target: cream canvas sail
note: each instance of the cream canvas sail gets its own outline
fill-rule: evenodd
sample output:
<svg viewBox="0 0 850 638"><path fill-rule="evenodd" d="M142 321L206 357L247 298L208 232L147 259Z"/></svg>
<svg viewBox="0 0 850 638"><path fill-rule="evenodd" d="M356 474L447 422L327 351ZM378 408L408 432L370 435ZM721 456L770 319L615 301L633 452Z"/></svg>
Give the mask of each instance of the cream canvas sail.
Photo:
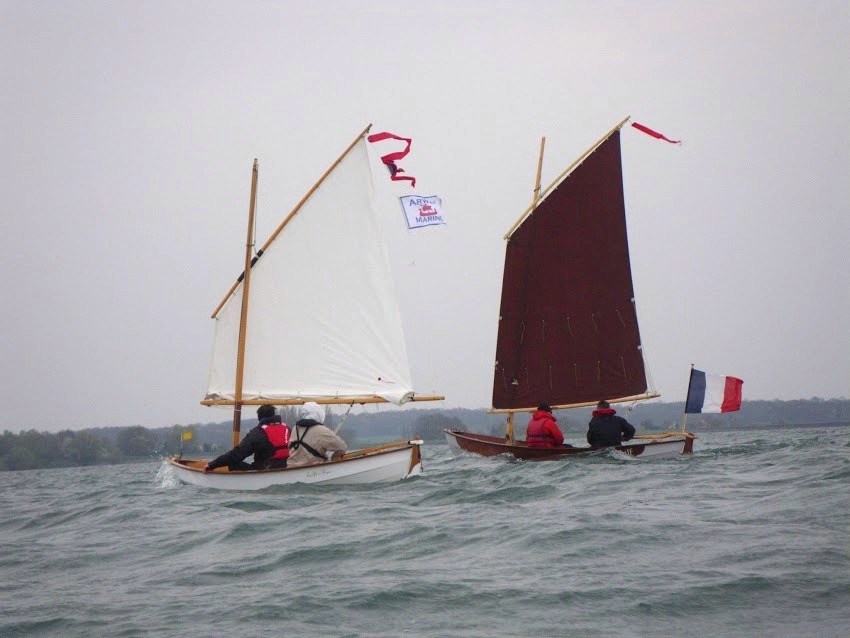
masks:
<svg viewBox="0 0 850 638"><path fill-rule="evenodd" d="M397 404L405 403L414 393L400 314L389 261L373 202L372 172L365 139L360 138L255 263L251 271L242 399L274 400L312 398L378 397ZM216 315L213 351L205 400L234 400L242 286L241 282Z"/></svg>

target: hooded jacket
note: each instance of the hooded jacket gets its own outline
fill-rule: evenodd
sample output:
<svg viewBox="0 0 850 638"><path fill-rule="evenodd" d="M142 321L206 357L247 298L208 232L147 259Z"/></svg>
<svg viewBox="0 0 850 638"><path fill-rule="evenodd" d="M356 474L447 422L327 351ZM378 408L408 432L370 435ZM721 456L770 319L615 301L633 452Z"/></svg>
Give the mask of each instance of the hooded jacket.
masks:
<svg viewBox="0 0 850 638"><path fill-rule="evenodd" d="M304 403L302 417L297 422L290 441L290 455L288 467L297 467L325 462L328 451L347 451L347 444L330 429L322 424L325 418L324 408L313 402Z"/></svg>
<svg viewBox="0 0 850 638"><path fill-rule="evenodd" d="M564 437L557 425L556 419L550 412L543 410L537 410L533 415L528 425L526 436L526 442L529 447L538 447L549 448L560 447L563 443Z"/></svg>
<svg viewBox="0 0 850 638"><path fill-rule="evenodd" d="M288 445L289 437L289 427L282 423L279 416L274 416L261 419L256 427L251 430L247 434L237 446L210 462L208 466L210 470L225 466L236 466L249 456L254 455L253 469L275 469L287 467L288 447L285 452L281 447L284 437ZM267 435L267 428L272 430Z"/></svg>
<svg viewBox="0 0 850 638"><path fill-rule="evenodd" d="M598 447L621 445L622 442L630 440L635 435L635 428L623 418L616 415L615 410L609 408L594 410L587 434L587 441L591 446Z"/></svg>

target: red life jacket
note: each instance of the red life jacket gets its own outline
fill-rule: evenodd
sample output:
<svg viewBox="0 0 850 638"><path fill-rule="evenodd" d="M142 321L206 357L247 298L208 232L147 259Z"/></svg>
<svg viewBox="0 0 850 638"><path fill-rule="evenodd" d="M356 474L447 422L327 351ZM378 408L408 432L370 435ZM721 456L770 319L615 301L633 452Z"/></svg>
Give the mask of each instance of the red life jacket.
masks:
<svg viewBox="0 0 850 638"><path fill-rule="evenodd" d="M528 425L526 436L526 442L529 447L536 447L551 448L558 447L560 443L552 434L544 429L544 425L550 420L557 429L556 420L549 412L538 410L534 414Z"/></svg>
<svg viewBox="0 0 850 638"><path fill-rule="evenodd" d="M261 426L269 441L276 451L271 460L287 459L290 455L289 446L290 431L287 425L282 423L272 423Z"/></svg>

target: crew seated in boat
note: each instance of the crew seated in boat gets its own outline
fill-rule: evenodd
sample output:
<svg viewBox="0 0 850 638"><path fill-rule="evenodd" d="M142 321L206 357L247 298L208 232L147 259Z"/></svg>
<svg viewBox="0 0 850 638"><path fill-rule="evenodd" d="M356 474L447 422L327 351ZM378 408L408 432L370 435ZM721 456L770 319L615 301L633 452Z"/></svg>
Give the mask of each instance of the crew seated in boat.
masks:
<svg viewBox="0 0 850 638"><path fill-rule="evenodd" d="M621 445L622 442L630 440L635 435L635 428L623 418L616 415L616 411L612 409L606 400L600 400L597 409L593 411L587 434L587 442L594 447L612 446Z"/></svg>
<svg viewBox="0 0 850 638"><path fill-rule="evenodd" d="M288 459L290 455L289 444L290 434L289 427L282 422L273 405L262 405L257 409L258 425L249 432L236 447L208 463L203 469L204 474L219 467L227 466L230 471L238 471L276 469L286 468ZM247 463L243 460L253 454L254 459L252 464Z"/></svg>
<svg viewBox="0 0 850 638"><path fill-rule="evenodd" d="M314 402L308 402L303 405L303 412L301 418L296 422L290 447L289 467L297 467L327 462L327 452L333 452L332 461L341 458L347 449L347 444L329 428L323 425L325 418L325 411L323 407Z"/></svg>
<svg viewBox="0 0 850 638"><path fill-rule="evenodd" d="M526 443L528 447L546 448L567 447L573 447L563 443L564 437L557 424L557 419L553 416L551 407L545 403L541 403L529 422L526 434Z"/></svg>

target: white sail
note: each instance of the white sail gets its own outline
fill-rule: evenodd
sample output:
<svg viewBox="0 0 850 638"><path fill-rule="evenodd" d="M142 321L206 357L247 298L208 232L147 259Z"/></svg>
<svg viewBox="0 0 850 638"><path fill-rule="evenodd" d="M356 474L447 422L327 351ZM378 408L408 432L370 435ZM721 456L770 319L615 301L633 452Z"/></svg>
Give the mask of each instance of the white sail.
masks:
<svg viewBox="0 0 850 638"><path fill-rule="evenodd" d="M257 261L251 272L242 400L261 399L339 398L375 396L400 405L412 396L412 382L399 309L386 250L373 203L373 182L365 138L361 138L330 174ZM217 314L212 358L206 400L234 399L238 338L243 287L241 283Z"/></svg>

